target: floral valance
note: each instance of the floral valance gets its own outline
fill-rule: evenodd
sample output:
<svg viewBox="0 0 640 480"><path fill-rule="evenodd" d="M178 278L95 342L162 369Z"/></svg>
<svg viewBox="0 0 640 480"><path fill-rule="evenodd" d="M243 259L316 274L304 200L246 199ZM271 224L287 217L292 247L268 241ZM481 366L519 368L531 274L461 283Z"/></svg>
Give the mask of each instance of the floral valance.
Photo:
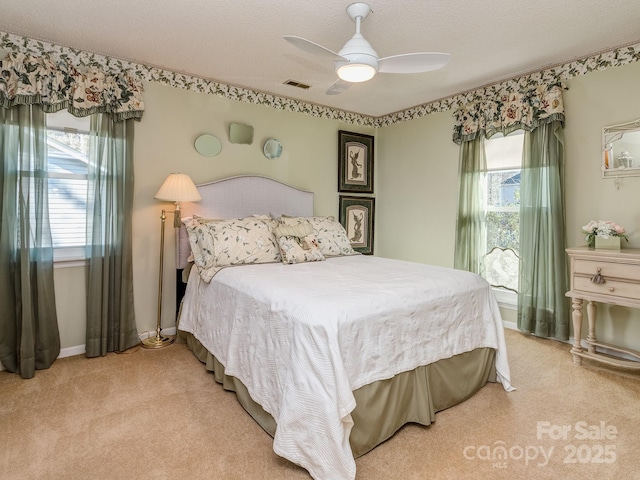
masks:
<svg viewBox="0 0 640 480"><path fill-rule="evenodd" d="M454 112L455 123L453 137L453 141L458 144L473 140L479 135L484 135L486 139L499 132L506 134L520 129L530 131L541 125L557 120L564 122L564 109L562 95L563 86L558 83L550 85L540 85L528 90L508 92L503 92L492 98L488 98L472 103L467 104Z"/></svg>
<svg viewBox="0 0 640 480"><path fill-rule="evenodd" d="M107 73L96 68L90 68L86 71L81 71L63 60L54 61L48 58L21 54L13 52L0 62L0 107L7 108L20 104L41 104L44 111L51 113L66 109L75 116L81 117L96 113L109 113L118 121L133 118L138 119L142 117L144 106L142 95L143 90L141 82L127 72L117 74Z"/></svg>

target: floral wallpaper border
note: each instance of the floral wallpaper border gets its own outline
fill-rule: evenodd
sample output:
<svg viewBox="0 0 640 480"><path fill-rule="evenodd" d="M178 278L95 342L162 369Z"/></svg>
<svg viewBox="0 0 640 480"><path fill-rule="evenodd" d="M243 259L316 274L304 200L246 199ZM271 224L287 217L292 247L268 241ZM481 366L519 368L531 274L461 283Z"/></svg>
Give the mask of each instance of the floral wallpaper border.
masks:
<svg viewBox="0 0 640 480"><path fill-rule="evenodd" d="M456 110L466 104L479 101L488 96L493 97L500 94L529 89L538 85L556 83L588 73L640 61L640 42L582 58L523 76L510 79L445 98L379 117L373 117L332 108L263 92L225 84L212 80L145 65L7 33L0 32L0 49L34 55L40 55L46 58L64 60L79 68L100 67L111 73L127 72L143 81L156 82L187 90L221 96L227 99L268 106L276 109L307 114L319 118L338 120L350 124L377 127L382 127L422 117L434 113Z"/></svg>
<svg viewBox="0 0 640 480"><path fill-rule="evenodd" d="M434 113L452 110L455 111L468 104L481 102L487 98L496 98L509 93L530 91L541 85L561 84L565 81L594 71L599 71L640 61L640 42L632 44L625 45L612 50L577 59L570 62L545 69L526 75L509 79L432 102L410 108L402 111L377 118L378 126L384 126L425 116Z"/></svg>

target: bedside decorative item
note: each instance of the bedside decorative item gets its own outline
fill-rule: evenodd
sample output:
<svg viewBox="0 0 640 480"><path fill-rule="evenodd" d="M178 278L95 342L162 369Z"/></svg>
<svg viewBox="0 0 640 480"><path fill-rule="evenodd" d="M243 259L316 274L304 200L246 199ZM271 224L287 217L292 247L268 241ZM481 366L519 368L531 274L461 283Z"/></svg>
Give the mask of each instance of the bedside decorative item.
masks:
<svg viewBox="0 0 640 480"><path fill-rule="evenodd" d="M194 146L198 153L204 156L211 157L215 156L220 152L222 148L221 143L219 139L213 135L207 134L203 134L198 137L195 141Z"/></svg>
<svg viewBox="0 0 640 480"><path fill-rule="evenodd" d="M613 236L606 238L599 236L595 236L595 244L594 246L596 250L606 249L609 250L620 250L620 237L613 237Z"/></svg>
<svg viewBox="0 0 640 480"><path fill-rule="evenodd" d="M200 201L201 197L196 187L191 179L188 175L181 173L171 173L166 179L156 194L154 198L159 200L175 202L174 221L174 228L179 228L181 225L180 210L180 203L186 201ZM158 289L157 321L156 336L145 338L142 342L142 347L155 349L170 345L174 340L174 336L161 336L161 315L163 284L163 269L164 247L165 225L166 213L163 208L160 218L161 222Z"/></svg>
<svg viewBox="0 0 640 480"><path fill-rule="evenodd" d="M628 240L625 228L611 221L605 221L601 220L597 221L591 221L582 227L582 233L585 234L585 239L589 247L599 249L607 249L620 250L620 239Z"/></svg>
<svg viewBox="0 0 640 480"><path fill-rule="evenodd" d="M273 160L279 158L282 153L282 145L280 141L274 138L271 138L264 142L263 153L267 159Z"/></svg>

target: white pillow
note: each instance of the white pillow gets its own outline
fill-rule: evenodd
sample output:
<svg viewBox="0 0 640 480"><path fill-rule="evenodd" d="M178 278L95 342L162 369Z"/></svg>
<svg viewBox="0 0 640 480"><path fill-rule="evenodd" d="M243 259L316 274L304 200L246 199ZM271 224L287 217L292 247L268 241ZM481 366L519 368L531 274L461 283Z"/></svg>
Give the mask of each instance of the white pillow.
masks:
<svg viewBox="0 0 640 480"><path fill-rule="evenodd" d="M280 220L282 224L289 226L296 225L305 222L310 222L317 240L320 250L324 256L338 256L355 255L359 254L351 246L344 227L331 216L325 217L316 216L314 217L291 217L283 215Z"/></svg>
<svg viewBox="0 0 640 480"><path fill-rule="evenodd" d="M313 232L313 228L309 222L304 222L294 226L288 226L282 225L273 230L278 243L283 263L290 264L318 261L326 259L320 250L318 242Z"/></svg>

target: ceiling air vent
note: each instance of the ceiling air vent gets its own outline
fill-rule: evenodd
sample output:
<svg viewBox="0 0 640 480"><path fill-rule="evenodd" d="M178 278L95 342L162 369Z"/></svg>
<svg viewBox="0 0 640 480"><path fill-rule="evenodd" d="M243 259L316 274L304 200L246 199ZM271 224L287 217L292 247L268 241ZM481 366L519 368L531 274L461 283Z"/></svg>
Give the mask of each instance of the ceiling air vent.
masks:
<svg viewBox="0 0 640 480"><path fill-rule="evenodd" d="M296 87L302 89L307 90L311 87L310 86L293 80L288 80L283 83L286 85L288 85Z"/></svg>

